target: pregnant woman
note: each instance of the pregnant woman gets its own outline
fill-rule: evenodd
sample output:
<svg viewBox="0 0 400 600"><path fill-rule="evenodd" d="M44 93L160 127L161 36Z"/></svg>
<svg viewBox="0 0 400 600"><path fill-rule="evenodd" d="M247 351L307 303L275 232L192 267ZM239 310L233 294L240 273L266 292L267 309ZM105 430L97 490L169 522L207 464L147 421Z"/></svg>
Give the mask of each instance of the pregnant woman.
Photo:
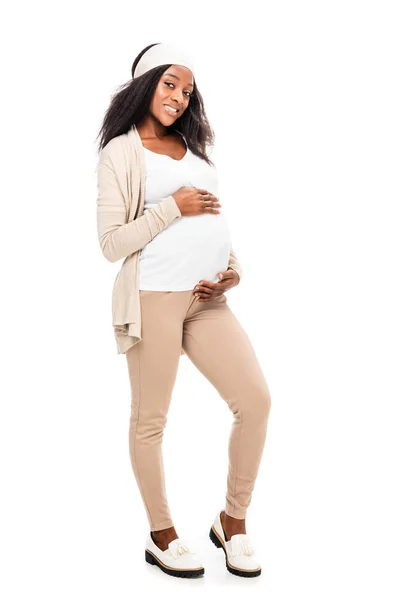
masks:
<svg viewBox="0 0 400 600"><path fill-rule="evenodd" d="M167 501L162 454L162 439L181 354L185 354L225 400L234 415L229 443L229 464L224 508L217 513L209 531L211 541L224 551L226 567L230 573L244 577L260 576L261 566L246 530L245 520L259 468L265 442L271 402L269 390L251 342L227 302L226 292L239 283L242 271L232 247L228 225L220 209L216 169L207 154L207 147L213 140L213 134L205 114L202 98L195 81L193 64L185 50L170 44L159 43L145 47L132 65L132 80L113 97L102 126L98 167L97 225L100 245L104 256L112 262L125 258L114 284L112 299L113 324L118 352L126 355L131 391L131 414L129 432L130 458L149 524L145 553L146 561L172 576L195 577L204 575L204 565L191 546L177 534Z"/></svg>

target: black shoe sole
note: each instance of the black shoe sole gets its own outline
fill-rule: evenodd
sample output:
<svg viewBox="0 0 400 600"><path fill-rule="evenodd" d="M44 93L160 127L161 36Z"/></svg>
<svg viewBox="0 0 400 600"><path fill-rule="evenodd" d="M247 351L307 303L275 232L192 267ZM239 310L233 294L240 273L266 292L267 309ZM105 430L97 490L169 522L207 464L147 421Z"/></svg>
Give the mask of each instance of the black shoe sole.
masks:
<svg viewBox="0 0 400 600"><path fill-rule="evenodd" d="M195 578L204 575L204 568L201 568L193 570L188 570L172 569L168 567L159 561L151 552L146 549L145 552L145 559L147 563L158 566L162 571L172 576L178 577L189 578Z"/></svg>
<svg viewBox="0 0 400 600"><path fill-rule="evenodd" d="M231 566L228 561L227 553L224 546L219 537L212 527L211 528L209 534L211 540L217 548L221 548L224 550L226 562L226 567L230 573L238 576L245 577L255 577L260 575L262 569L254 570L252 571L248 570L248 571L237 569Z"/></svg>

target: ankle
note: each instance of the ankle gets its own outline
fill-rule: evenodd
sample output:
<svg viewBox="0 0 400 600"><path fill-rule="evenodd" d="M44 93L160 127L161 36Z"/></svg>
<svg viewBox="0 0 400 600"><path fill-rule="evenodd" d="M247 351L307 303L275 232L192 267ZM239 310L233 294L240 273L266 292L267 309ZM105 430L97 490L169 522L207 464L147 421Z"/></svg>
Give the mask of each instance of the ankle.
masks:
<svg viewBox="0 0 400 600"><path fill-rule="evenodd" d="M238 534L246 534L246 530L245 519L237 519L226 514L224 510L220 512L221 523L226 537L226 541L229 541L233 535Z"/></svg>
<svg viewBox="0 0 400 600"><path fill-rule="evenodd" d="M174 527L170 527L162 530L151 531L151 536L155 544L163 551L167 549L170 542L178 538L177 532Z"/></svg>

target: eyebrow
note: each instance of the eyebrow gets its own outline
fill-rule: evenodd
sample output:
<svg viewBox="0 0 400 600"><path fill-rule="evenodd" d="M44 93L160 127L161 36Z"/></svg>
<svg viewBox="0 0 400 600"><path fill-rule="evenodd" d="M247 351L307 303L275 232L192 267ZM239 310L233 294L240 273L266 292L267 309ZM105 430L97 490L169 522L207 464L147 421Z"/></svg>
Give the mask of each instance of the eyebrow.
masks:
<svg viewBox="0 0 400 600"><path fill-rule="evenodd" d="M164 73L164 76L167 76L175 78L180 81L180 78L177 76L171 73ZM186 85L193 87L192 88L194 87L193 84L190 83Z"/></svg>

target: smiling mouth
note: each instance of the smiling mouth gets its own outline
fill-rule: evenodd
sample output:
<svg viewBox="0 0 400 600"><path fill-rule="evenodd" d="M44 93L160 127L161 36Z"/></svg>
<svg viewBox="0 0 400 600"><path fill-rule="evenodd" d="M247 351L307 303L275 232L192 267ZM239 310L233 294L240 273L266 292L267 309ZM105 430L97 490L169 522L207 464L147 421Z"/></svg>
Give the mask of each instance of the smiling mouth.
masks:
<svg viewBox="0 0 400 600"><path fill-rule="evenodd" d="M178 110L172 109L174 108L167 106L169 105L164 105L164 107L167 113L171 115L175 115L178 114Z"/></svg>

